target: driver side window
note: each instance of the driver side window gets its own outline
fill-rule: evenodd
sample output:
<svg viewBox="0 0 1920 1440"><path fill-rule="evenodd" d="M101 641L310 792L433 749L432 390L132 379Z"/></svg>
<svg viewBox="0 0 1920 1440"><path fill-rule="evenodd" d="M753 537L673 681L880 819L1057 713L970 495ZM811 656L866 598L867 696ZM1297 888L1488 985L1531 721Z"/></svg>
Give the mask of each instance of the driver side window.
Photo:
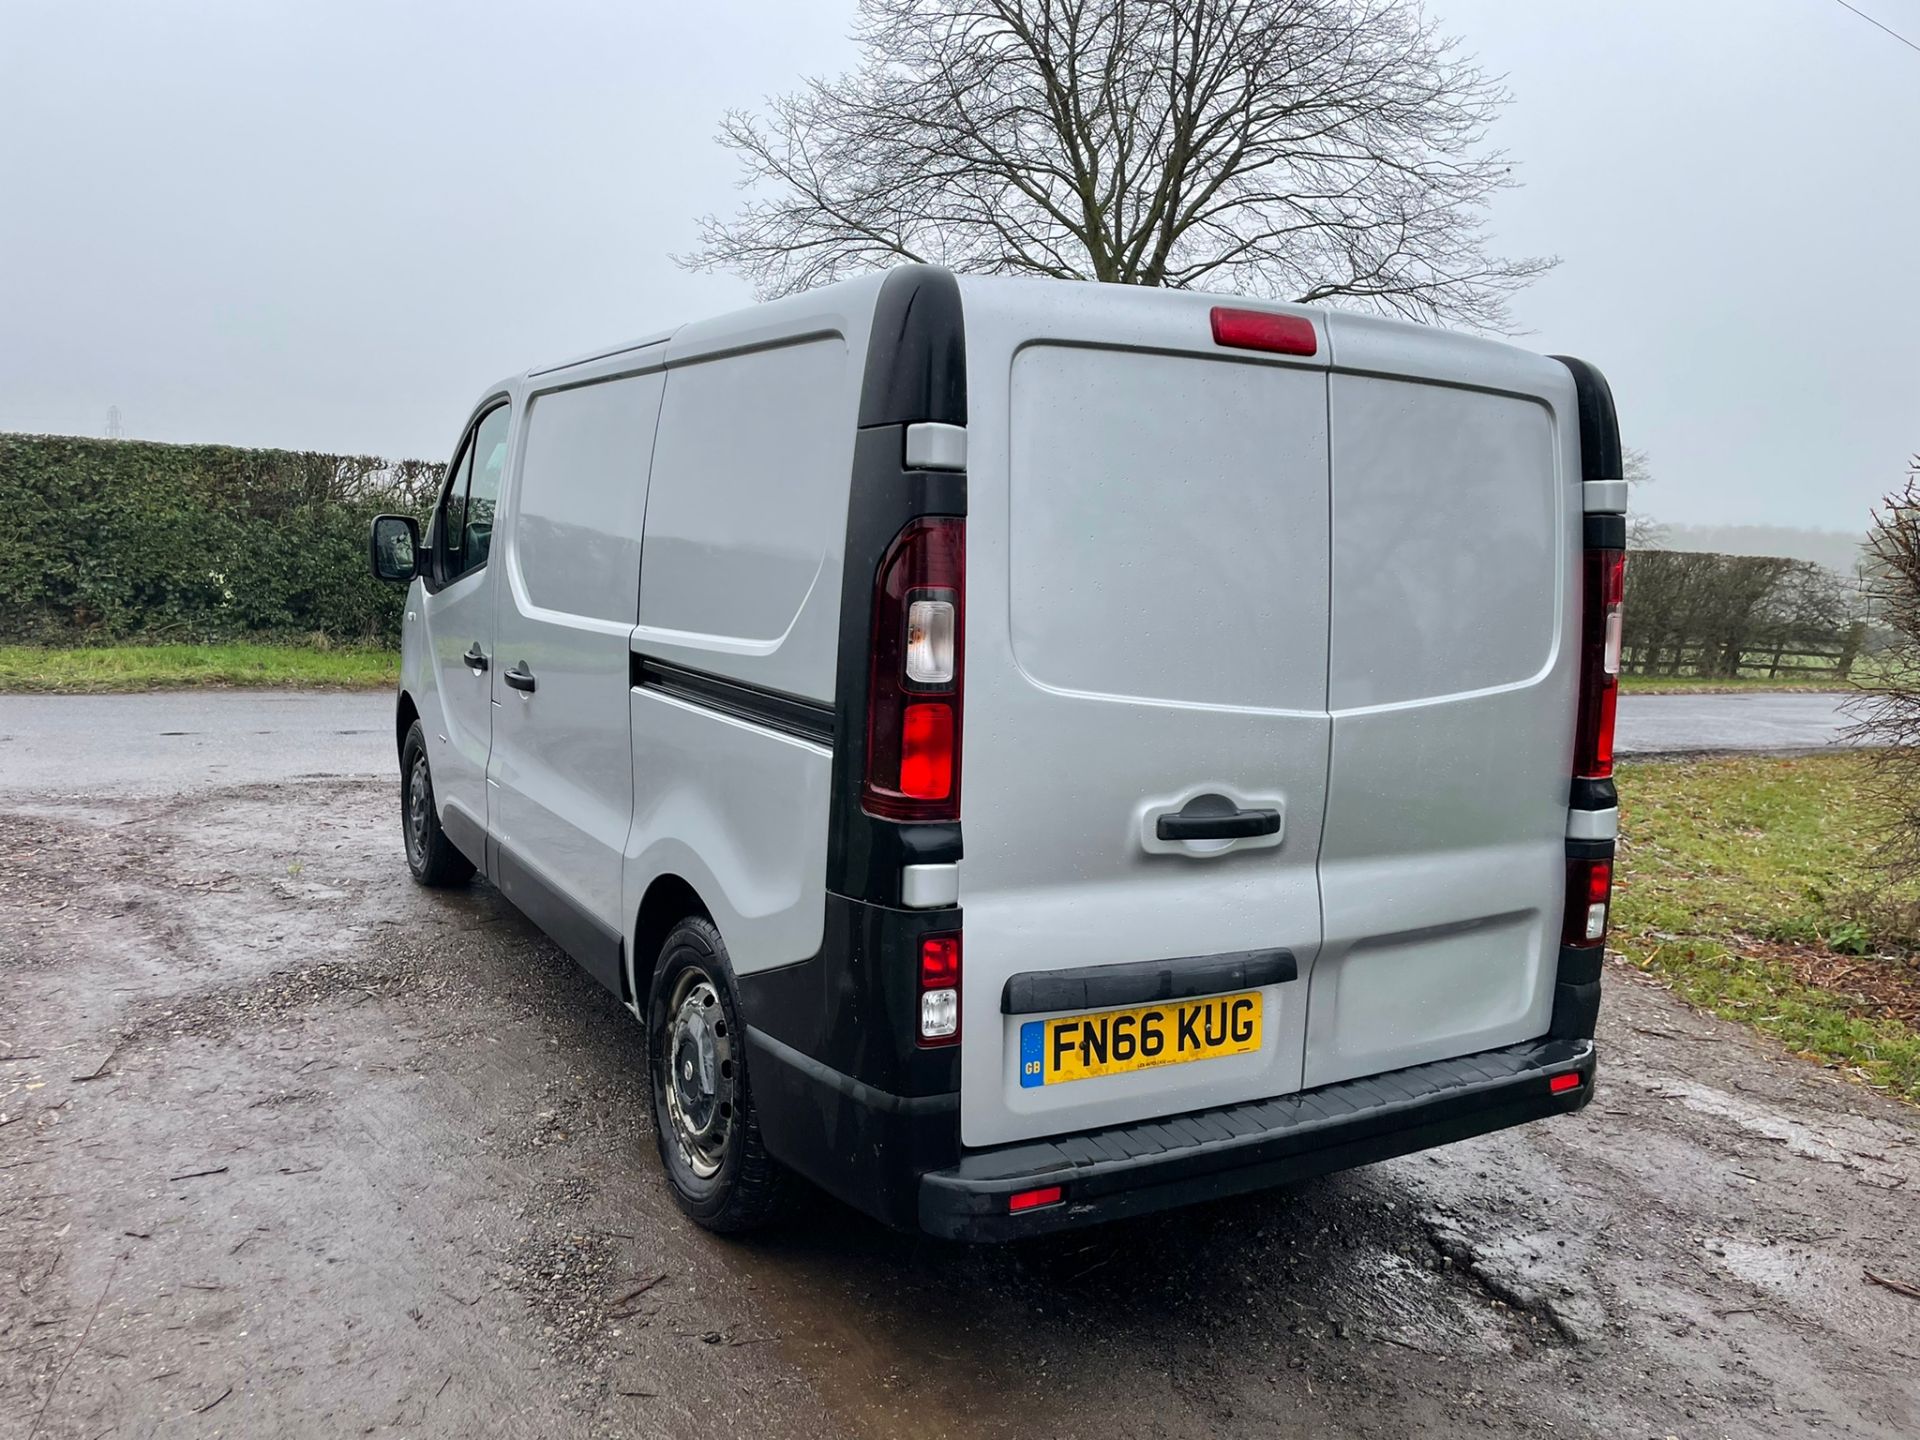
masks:
<svg viewBox="0 0 1920 1440"><path fill-rule="evenodd" d="M504 402L482 415L451 472L444 502L440 541L443 584L485 565L490 549L494 517L504 465L510 408Z"/></svg>

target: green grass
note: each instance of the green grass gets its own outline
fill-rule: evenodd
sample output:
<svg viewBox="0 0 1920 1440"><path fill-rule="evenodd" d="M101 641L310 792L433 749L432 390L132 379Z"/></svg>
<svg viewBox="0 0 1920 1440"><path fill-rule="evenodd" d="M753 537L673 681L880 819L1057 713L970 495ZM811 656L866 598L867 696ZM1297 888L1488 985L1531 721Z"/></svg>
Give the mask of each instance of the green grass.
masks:
<svg viewBox="0 0 1920 1440"><path fill-rule="evenodd" d="M1888 884L1874 868L1867 838L1874 825L1869 761L1857 753L1792 759L1744 758L1621 767L1622 829L1612 944L1626 959L1696 1006L1755 1027L1808 1058L1842 1068L1869 1084L1920 1104L1920 973L1912 953L1920 887Z"/></svg>
<svg viewBox="0 0 1920 1440"><path fill-rule="evenodd" d="M1774 678L1746 676L1736 678L1644 675L1627 674L1621 677L1622 691L1629 693L1675 694L1716 693L1726 691L1809 691L1820 692L1847 691L1852 688L1848 680L1836 674L1822 678Z"/></svg>
<svg viewBox="0 0 1920 1440"><path fill-rule="evenodd" d="M0 645L0 691L66 694L119 692L204 687L373 688L394 686L398 673L398 653L382 649L254 644L215 645L136 645L66 648Z"/></svg>

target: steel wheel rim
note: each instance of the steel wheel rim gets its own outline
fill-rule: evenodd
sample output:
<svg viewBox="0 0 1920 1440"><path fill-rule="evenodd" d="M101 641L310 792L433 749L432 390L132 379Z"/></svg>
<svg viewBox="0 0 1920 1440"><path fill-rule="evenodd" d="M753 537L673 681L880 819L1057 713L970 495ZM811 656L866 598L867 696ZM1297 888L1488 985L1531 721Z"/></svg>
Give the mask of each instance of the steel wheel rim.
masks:
<svg viewBox="0 0 1920 1440"><path fill-rule="evenodd" d="M733 1039L714 983L703 971L692 967L678 976L667 1009L661 1084L674 1143L683 1161L698 1179L711 1179L722 1167L733 1130L735 1083Z"/></svg>
<svg viewBox="0 0 1920 1440"><path fill-rule="evenodd" d="M424 856L427 821L431 811L431 789L425 757L420 757L415 763L409 775L406 799L406 836L410 858L417 862Z"/></svg>

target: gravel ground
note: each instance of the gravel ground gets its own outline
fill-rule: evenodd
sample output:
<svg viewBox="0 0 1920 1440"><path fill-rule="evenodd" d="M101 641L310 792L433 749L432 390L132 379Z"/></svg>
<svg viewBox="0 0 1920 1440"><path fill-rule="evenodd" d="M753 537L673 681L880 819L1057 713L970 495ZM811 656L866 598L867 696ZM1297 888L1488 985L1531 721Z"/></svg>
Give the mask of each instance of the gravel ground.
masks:
<svg viewBox="0 0 1920 1440"><path fill-rule="evenodd" d="M68 788L8 789L0 826L0 1438L194 1435L1131 1436L1456 1434L1646 1436L1920 1434L1920 1299L1866 1278L1920 1286L1920 1116L1689 1010L1617 968L1611 973L1599 1094L1584 1113L1277 1192L1005 1249L975 1250L886 1233L820 1197L782 1234L724 1243L685 1224L663 1190L643 1101L639 1027L483 883L453 894L418 891L405 879L392 783L341 779L125 792L74 772Z"/></svg>

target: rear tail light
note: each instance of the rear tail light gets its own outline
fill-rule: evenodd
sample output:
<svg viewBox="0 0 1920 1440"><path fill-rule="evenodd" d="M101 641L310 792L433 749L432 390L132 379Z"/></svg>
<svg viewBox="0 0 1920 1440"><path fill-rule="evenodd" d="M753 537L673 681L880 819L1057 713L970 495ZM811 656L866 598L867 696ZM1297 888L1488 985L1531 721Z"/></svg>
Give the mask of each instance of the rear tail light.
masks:
<svg viewBox="0 0 1920 1440"><path fill-rule="evenodd" d="M1587 948L1604 943L1609 919L1612 861L1605 858L1568 859L1566 866L1566 906L1564 914L1562 944L1570 947Z"/></svg>
<svg viewBox="0 0 1920 1440"><path fill-rule="evenodd" d="M923 936L920 943L918 986L919 1004L919 1042L925 1046L956 1044L960 1037L961 940L958 934Z"/></svg>
<svg viewBox="0 0 1920 1440"><path fill-rule="evenodd" d="M1585 551L1581 662L1575 752L1575 778L1604 780L1613 774L1613 753L1621 654L1625 551L1620 549L1589 549Z"/></svg>
<svg viewBox="0 0 1920 1440"><path fill-rule="evenodd" d="M964 519L931 516L911 521L898 535L881 564L876 581L867 724L867 765L862 804L868 814L903 821L942 821L959 819L964 649Z"/></svg>

